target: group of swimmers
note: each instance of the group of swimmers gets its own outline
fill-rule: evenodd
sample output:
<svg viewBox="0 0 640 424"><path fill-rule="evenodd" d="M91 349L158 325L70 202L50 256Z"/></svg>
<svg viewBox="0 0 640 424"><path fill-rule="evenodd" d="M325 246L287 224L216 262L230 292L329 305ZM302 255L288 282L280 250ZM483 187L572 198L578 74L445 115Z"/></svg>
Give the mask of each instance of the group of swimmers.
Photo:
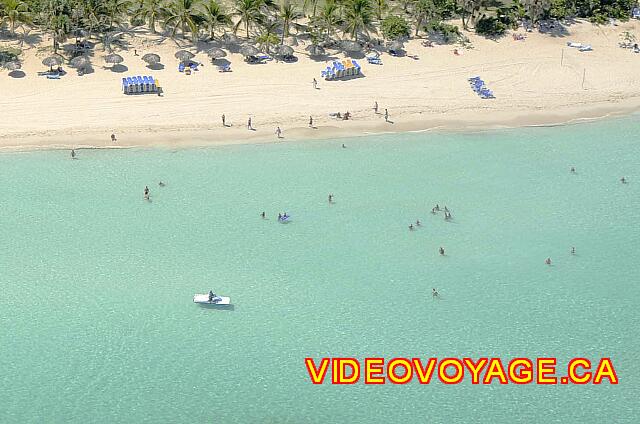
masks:
<svg viewBox="0 0 640 424"><path fill-rule="evenodd" d="M147 185L146 187L145 185L144 192L144 200L150 201L150 190ZM161 181L158 183L159 187L164 187L167 185L163 182Z"/></svg>
<svg viewBox="0 0 640 424"><path fill-rule="evenodd" d="M449 220L452 219L452 216L449 210L445 204L443 211L444 211L444 218L445 220ZM435 214L441 210L438 204L436 204L435 207L432 208L431 213L434 214Z"/></svg>

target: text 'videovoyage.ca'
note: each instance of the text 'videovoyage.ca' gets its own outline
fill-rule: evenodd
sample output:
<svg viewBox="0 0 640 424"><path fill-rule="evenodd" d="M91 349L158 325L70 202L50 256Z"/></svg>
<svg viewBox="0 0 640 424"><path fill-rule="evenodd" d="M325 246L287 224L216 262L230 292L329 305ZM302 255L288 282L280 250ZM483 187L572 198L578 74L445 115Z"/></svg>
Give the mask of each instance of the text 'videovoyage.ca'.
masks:
<svg viewBox="0 0 640 424"><path fill-rule="evenodd" d="M473 384L490 384L494 383L507 384L600 384L605 380L612 384L618 384L618 378L611 359L605 357L593 362L586 358L572 358L567 364L562 375L556 358L516 358L504 361L499 358L430 358L426 359L414 358L397 358L389 359L372 357L359 360L355 358L325 358L316 361L312 358L304 358L310 381L314 384L323 384L330 368L331 372L330 383L343 385L360 383L376 385L385 384L406 384L415 381L421 384L428 384L437 380L444 384L459 384L469 380Z"/></svg>

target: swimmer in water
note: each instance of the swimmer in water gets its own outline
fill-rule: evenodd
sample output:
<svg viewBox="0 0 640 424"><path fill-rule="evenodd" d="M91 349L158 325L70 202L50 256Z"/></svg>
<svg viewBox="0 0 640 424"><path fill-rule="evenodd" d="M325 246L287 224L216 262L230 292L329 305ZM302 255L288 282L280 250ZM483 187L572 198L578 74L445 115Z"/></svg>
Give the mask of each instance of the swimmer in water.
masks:
<svg viewBox="0 0 640 424"><path fill-rule="evenodd" d="M440 247L439 250L439 254L441 255L445 255L445 251L443 247Z"/></svg>
<svg viewBox="0 0 640 424"><path fill-rule="evenodd" d="M576 171L575 167L572 166L570 170L571 173L576 173Z"/></svg>
<svg viewBox="0 0 640 424"><path fill-rule="evenodd" d="M572 247L571 250L571 254L575 254L575 247Z"/></svg>
<svg viewBox="0 0 640 424"><path fill-rule="evenodd" d="M278 216L278 220L281 220L282 218L282 214L279 213Z"/></svg>
<svg viewBox="0 0 640 424"><path fill-rule="evenodd" d="M432 288L432 296L434 299L439 297L439 295L438 291L434 288Z"/></svg>
<svg viewBox="0 0 640 424"><path fill-rule="evenodd" d="M418 219L416 222L416 226L420 226L421 224L420 220Z"/></svg>
<svg viewBox="0 0 640 424"><path fill-rule="evenodd" d="M551 265L551 260L552 259L548 258L545 260L545 264L550 265Z"/></svg>
<svg viewBox="0 0 640 424"><path fill-rule="evenodd" d="M409 226L409 230L413 230L414 228L413 224L410 224Z"/></svg>
<svg viewBox="0 0 640 424"><path fill-rule="evenodd" d="M344 144L342 144L342 148L346 148L346 145Z"/></svg>
<svg viewBox="0 0 640 424"><path fill-rule="evenodd" d="M440 211L440 208L438 204L436 204L435 209L436 211Z"/></svg>
<svg viewBox="0 0 640 424"><path fill-rule="evenodd" d="M620 180L622 184L626 184L627 181L625 177L621 177Z"/></svg>
<svg viewBox="0 0 640 424"><path fill-rule="evenodd" d="M261 218L264 219L266 218L266 215L264 211L261 213Z"/></svg>
<svg viewBox="0 0 640 424"><path fill-rule="evenodd" d="M328 202L331 203L333 202L333 194L329 194L328 197Z"/></svg>
<svg viewBox="0 0 640 424"><path fill-rule="evenodd" d="M159 183L160 188L161 187L165 187L166 184L161 181Z"/></svg>
<svg viewBox="0 0 640 424"><path fill-rule="evenodd" d="M144 193L144 198L147 200L149 200L149 194L150 192L148 186L145 186Z"/></svg>
<svg viewBox="0 0 640 424"><path fill-rule="evenodd" d="M445 205L444 209L445 213L448 213L449 211L447 207Z"/></svg>
<svg viewBox="0 0 640 424"><path fill-rule="evenodd" d="M436 214L436 209L434 208L436 207L432 208L431 212L432 214Z"/></svg>

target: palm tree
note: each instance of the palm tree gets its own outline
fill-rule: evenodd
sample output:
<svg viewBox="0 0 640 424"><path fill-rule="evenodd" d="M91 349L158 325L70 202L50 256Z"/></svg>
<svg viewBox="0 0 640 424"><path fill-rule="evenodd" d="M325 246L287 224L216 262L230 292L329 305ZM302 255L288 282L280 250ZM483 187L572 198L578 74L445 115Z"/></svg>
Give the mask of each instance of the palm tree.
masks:
<svg viewBox="0 0 640 424"><path fill-rule="evenodd" d="M216 27L219 26L230 25L232 22L230 17L216 0L209 0L209 3L203 4L202 9L203 16L209 28L210 35L210 39L214 40L214 32Z"/></svg>
<svg viewBox="0 0 640 424"><path fill-rule="evenodd" d="M186 37L187 31L191 32L193 40L197 39L198 29L197 21L199 19L196 0L174 0L165 11L167 17L165 21L165 25L172 28L171 37L174 37L178 29L180 27L183 37Z"/></svg>
<svg viewBox="0 0 640 424"><path fill-rule="evenodd" d="M255 39L261 47L265 48L265 52L270 55L270 49L271 45L278 44L279 40L276 34L276 31L278 27L278 23L275 21L264 21L262 27L262 31L260 35Z"/></svg>
<svg viewBox="0 0 640 424"><path fill-rule="evenodd" d="M330 37L336 27L341 23L340 12L339 6L336 4L335 0L328 0L324 5L320 12L319 18L321 27L326 30L327 37Z"/></svg>
<svg viewBox="0 0 640 424"><path fill-rule="evenodd" d="M281 40L281 44L284 44L284 40L289 34L290 26L299 16L299 14L295 7L295 5L288 0L284 0L280 7L280 19L282 20L283 30Z"/></svg>
<svg viewBox="0 0 640 424"><path fill-rule="evenodd" d="M312 13L311 17L314 18L316 17L316 13L317 7L319 0L304 0L303 3L303 10L306 11L310 5L311 7L312 5Z"/></svg>
<svg viewBox="0 0 640 424"><path fill-rule="evenodd" d="M358 33L362 31L367 32L372 28L371 23L372 19L371 6L370 0L350 0L346 3L344 12L345 26L345 32L348 32L357 42L358 38Z"/></svg>
<svg viewBox="0 0 640 424"><path fill-rule="evenodd" d="M155 22L162 16L163 8L163 0L143 0L135 16L137 18L143 19L148 21L148 25L152 32L152 33L156 34L156 27Z"/></svg>
<svg viewBox="0 0 640 424"><path fill-rule="evenodd" d="M69 32L71 29L71 19L68 13L70 13L67 3L59 0L49 0L42 4L41 16L41 20L44 24L45 30L50 32L52 37L54 51L57 55L57 50L60 43L65 41Z"/></svg>
<svg viewBox="0 0 640 424"><path fill-rule="evenodd" d="M130 6L129 0L108 0L104 5L107 17L109 21L107 27L112 28L114 23L119 23L122 16L126 16Z"/></svg>
<svg viewBox="0 0 640 424"><path fill-rule="evenodd" d="M416 30L415 35L417 37L420 29L427 23L432 20L437 16L437 10L433 0L417 0L413 9L412 10L412 14L415 21Z"/></svg>
<svg viewBox="0 0 640 424"><path fill-rule="evenodd" d="M375 9L377 20L381 22L383 13L387 11L389 7L387 1L388 0L374 0Z"/></svg>
<svg viewBox="0 0 640 424"><path fill-rule="evenodd" d="M5 17L4 20L8 21L10 26L11 36L15 38L15 28L17 23L29 23L30 21L29 9L27 4L21 0L2 0L0 3L3 13ZM2 22L1 18L0 22Z"/></svg>
<svg viewBox="0 0 640 424"><path fill-rule="evenodd" d="M234 32L236 32L239 26L244 23L245 28L246 32L246 37L249 38L249 26L253 23L255 23L259 18L260 9L262 1L258 0L236 0L233 14L239 17L239 19L234 28Z"/></svg>

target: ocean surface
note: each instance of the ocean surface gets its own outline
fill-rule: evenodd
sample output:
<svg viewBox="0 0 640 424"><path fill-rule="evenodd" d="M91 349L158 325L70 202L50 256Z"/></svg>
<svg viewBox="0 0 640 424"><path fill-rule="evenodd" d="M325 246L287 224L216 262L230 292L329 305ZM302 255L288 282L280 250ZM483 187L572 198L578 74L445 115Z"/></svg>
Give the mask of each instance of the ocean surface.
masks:
<svg viewBox="0 0 640 424"><path fill-rule="evenodd" d="M80 150L76 161L65 151L0 153L0 423L640 423L640 124L638 116L579 125L459 134L392 134L364 138L189 149ZM311 385L304 363L304 357L503 357L557 357L560 365L577 356L612 359L621 384L536 386L458 384L355 386ZM193 295L211 290L231 297L234 307L224 311L194 305ZM436 203L453 211L451 222L429 212ZM277 223L277 213L286 211L292 218L289 224ZM151 189L151 202L142 200L145 184ZM407 226L419 218L423 226L411 232ZM432 300L431 288L437 288L442 299Z"/></svg>

